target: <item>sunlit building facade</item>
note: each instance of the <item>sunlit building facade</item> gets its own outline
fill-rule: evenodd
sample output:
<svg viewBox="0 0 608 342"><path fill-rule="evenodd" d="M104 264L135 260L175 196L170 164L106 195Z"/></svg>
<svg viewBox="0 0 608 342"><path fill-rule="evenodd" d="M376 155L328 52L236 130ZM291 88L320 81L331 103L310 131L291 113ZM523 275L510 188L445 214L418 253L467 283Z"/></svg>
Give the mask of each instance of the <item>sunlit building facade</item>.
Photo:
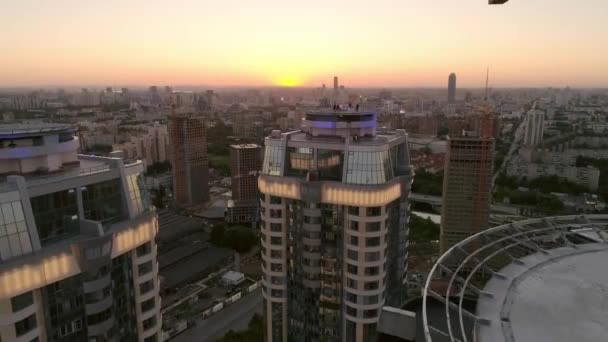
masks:
<svg viewBox="0 0 608 342"><path fill-rule="evenodd" d="M150 342L162 340L157 252L155 237L158 229L157 216L149 203L143 180L144 167L141 161L128 162L118 158L96 157L76 154L79 143L74 129L68 126L46 124L42 126L0 126L0 232L0 341L131 341Z"/></svg>
<svg viewBox="0 0 608 342"><path fill-rule="evenodd" d="M376 114L361 112L327 113L306 114L301 131L286 133L275 131L265 140L265 157L258 183L260 192L264 301L266 321L266 341L372 341L375 337L379 313L383 305L401 306L406 296L407 246L409 207L408 201L412 177L407 144L407 135L404 130L382 133L376 133Z"/></svg>

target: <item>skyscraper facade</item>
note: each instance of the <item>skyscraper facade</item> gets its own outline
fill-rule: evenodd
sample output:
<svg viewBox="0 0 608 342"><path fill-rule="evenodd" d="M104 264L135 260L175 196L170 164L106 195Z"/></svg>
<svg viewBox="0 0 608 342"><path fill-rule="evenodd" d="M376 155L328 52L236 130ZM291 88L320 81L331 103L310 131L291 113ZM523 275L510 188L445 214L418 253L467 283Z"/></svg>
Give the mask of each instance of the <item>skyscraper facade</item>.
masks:
<svg viewBox="0 0 608 342"><path fill-rule="evenodd" d="M74 136L75 129L68 126L46 124L38 127L12 125L0 127L0 273L0 340L5 341L131 341L149 342L162 340L157 252L155 239L158 229L157 216L149 202L143 180L144 167L141 161L128 163L118 158L77 155L78 138Z"/></svg>
<svg viewBox="0 0 608 342"><path fill-rule="evenodd" d="M490 208L494 140L492 136L492 121L487 118L480 118L480 123L475 131L465 131L460 135L449 136L447 153L444 171L442 212L441 219L440 248L442 253L455 244L470 236L488 228L488 224Z"/></svg>
<svg viewBox="0 0 608 342"><path fill-rule="evenodd" d="M456 98L456 74L452 72L449 76L448 83L448 103L454 103Z"/></svg>
<svg viewBox="0 0 608 342"><path fill-rule="evenodd" d="M407 244L409 205L408 201L412 177L406 133L402 130L377 134L376 129L376 114L360 112L326 112L306 114L301 131L286 133L275 131L265 140L266 147L262 171L258 181L260 191L264 302L267 341L374 341L380 308L385 304L400 307L406 295Z"/></svg>
<svg viewBox="0 0 608 342"><path fill-rule="evenodd" d="M249 223L258 221L258 201L257 178L261 168L261 146L254 144L230 145L231 186L232 184L232 198L227 205L227 221L231 223Z"/></svg>
<svg viewBox="0 0 608 342"><path fill-rule="evenodd" d="M531 146L536 146L543 142L544 126L544 118L545 112L538 110L530 110L526 115L525 119L524 134L524 145Z"/></svg>
<svg viewBox="0 0 608 342"><path fill-rule="evenodd" d="M209 193L208 184L209 176L207 152L207 145L205 127L203 118L186 115L174 115L170 115L169 122L170 145L173 179L173 187L175 203L179 206L185 207L199 204L209 199Z"/></svg>

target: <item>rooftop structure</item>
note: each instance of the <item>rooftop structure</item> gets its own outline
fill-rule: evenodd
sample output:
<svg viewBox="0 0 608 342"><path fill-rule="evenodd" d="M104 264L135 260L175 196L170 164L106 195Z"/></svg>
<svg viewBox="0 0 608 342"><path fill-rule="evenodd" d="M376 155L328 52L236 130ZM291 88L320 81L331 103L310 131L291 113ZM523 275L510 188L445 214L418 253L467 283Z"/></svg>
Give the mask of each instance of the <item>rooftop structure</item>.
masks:
<svg viewBox="0 0 608 342"><path fill-rule="evenodd" d="M77 128L67 125L52 124L36 125L0 125L0 174L9 174L14 173L25 174L51 172L63 170L78 163L77 152L79 145L78 138L73 135Z"/></svg>
<svg viewBox="0 0 608 342"><path fill-rule="evenodd" d="M606 287L608 276L605 270L605 261L608 256L608 215L583 215L551 217L522 221L492 228L468 238L455 245L443 254L432 268L424 290L423 307L423 316L426 341L532 342L603 341L608 335L608 314L606 310ZM440 301L445 307L445 316L441 319L428 320L427 309L433 299ZM442 291L438 292L435 282L444 284ZM469 309L472 302L475 310Z"/></svg>

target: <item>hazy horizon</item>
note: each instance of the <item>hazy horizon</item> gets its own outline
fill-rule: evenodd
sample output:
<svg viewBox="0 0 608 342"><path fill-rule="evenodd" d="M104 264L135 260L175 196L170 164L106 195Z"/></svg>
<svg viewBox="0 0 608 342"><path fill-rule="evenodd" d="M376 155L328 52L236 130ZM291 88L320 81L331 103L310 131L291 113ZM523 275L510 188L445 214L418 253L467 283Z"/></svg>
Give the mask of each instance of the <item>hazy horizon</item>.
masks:
<svg viewBox="0 0 608 342"><path fill-rule="evenodd" d="M109 0L102 2L63 0L53 2L23 0L5 4L0 15L0 27L6 49L0 56L0 88L72 87L81 86L111 87L162 85L168 84L177 87L233 87L237 88L287 86L318 87L323 83L331 88L333 75L339 75L342 84L351 88L441 88L446 86L449 73L457 73L459 88L480 88L485 84L486 67L490 67L490 86L494 88L608 88L608 45L603 42L608 35L608 0L512 0L501 6L488 6L486 0L383 0L374 2L337 0L330 3L317 0L304 3L273 0L247 5L235 0L218 1L129 1Z"/></svg>

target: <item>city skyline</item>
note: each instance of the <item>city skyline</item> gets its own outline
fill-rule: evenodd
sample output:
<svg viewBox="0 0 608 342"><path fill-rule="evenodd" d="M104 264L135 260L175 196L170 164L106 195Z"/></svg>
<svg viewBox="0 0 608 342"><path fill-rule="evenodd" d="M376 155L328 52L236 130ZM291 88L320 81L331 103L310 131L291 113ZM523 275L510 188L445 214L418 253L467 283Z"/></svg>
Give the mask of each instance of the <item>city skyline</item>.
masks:
<svg viewBox="0 0 608 342"><path fill-rule="evenodd" d="M608 28L602 15L608 7L602 0L592 0L582 4L568 0L511 1L501 7L489 6L482 0L466 0L448 3L439 2L387 1L372 6L362 2L307 3L289 4L269 1L252 8L243 8L234 2L209 3L183 0L177 3L108 1L101 3L66 1L51 4L29 1L7 4L0 15L0 25L10 48L0 58L0 87L95 84L112 86L161 84L227 86L319 86L323 83L329 84L332 75L338 75L346 87L445 87L445 76L454 71L459 77L459 87L482 87L485 81L485 67L489 66L491 87L606 87L608 47L595 42L594 38L605 36Z"/></svg>

